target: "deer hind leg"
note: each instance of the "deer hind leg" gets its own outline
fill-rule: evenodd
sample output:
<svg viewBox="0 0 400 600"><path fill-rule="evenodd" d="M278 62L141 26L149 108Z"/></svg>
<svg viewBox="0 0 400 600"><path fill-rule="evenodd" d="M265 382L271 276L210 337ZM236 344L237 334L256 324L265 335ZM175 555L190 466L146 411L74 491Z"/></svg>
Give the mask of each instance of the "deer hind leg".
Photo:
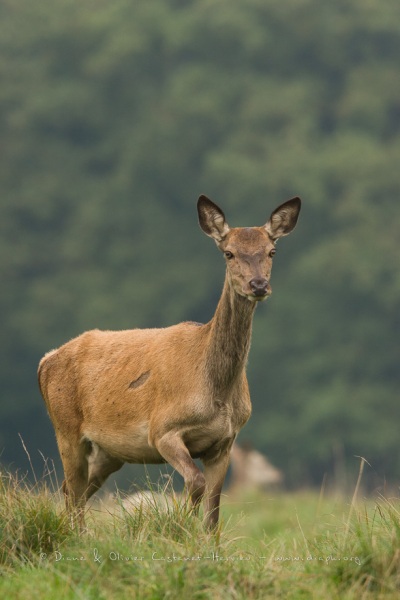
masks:
<svg viewBox="0 0 400 600"><path fill-rule="evenodd" d="M86 498L89 499L95 492L99 490L110 474L120 469L124 463L110 455L94 442L88 442L88 447L89 451L88 458L88 486L86 494Z"/></svg>
<svg viewBox="0 0 400 600"><path fill-rule="evenodd" d="M71 518L71 522L74 527L76 522L81 530L84 525L84 512L88 482L88 464L84 445L77 440L75 444L72 441L58 438L58 444L63 465L65 479L62 486L65 498L66 508Z"/></svg>
<svg viewBox="0 0 400 600"><path fill-rule="evenodd" d="M205 478L203 473L195 464L187 448L178 434L175 432L171 433L167 433L155 442L155 446L164 459L177 471L181 474L184 480L186 489L187 489L196 512L197 512L205 491Z"/></svg>

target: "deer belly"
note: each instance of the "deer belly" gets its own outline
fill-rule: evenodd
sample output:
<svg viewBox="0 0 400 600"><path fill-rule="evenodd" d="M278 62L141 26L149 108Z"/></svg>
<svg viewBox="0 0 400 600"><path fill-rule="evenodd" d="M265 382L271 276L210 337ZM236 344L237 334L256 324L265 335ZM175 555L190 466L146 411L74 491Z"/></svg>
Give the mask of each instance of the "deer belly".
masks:
<svg viewBox="0 0 400 600"><path fill-rule="evenodd" d="M158 464L166 462L156 448L150 446L148 442L148 428L147 424L143 424L132 429L128 428L121 431L86 431L84 435L86 439L96 443L100 447L111 456L124 462L133 463Z"/></svg>

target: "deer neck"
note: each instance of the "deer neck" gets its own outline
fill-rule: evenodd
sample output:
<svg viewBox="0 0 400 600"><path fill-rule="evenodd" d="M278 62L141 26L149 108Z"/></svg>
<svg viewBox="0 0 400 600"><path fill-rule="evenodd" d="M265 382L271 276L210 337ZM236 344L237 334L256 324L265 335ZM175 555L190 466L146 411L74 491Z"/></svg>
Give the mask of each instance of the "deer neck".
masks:
<svg viewBox="0 0 400 600"><path fill-rule="evenodd" d="M209 324L210 330L206 364L208 378L216 393L222 394L224 390L229 391L232 386L245 371L251 340L252 322L256 303L236 293L231 285L227 274L225 281L223 291L214 316Z"/></svg>

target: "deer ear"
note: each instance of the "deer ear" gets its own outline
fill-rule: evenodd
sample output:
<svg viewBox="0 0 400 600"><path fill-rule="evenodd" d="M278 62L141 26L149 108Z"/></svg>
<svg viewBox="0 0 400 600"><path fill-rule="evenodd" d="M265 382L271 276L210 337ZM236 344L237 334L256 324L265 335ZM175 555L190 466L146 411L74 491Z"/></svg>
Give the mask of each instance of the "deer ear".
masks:
<svg viewBox="0 0 400 600"><path fill-rule="evenodd" d="M289 234L294 228L297 222L301 206L301 201L299 197L295 197L279 206L271 215L270 220L264 226L267 232L274 241L281 237Z"/></svg>
<svg viewBox="0 0 400 600"><path fill-rule="evenodd" d="M200 227L206 234L214 239L217 243L222 241L226 236L230 229L226 222L224 213L218 206L205 196L201 195L198 200L197 207Z"/></svg>

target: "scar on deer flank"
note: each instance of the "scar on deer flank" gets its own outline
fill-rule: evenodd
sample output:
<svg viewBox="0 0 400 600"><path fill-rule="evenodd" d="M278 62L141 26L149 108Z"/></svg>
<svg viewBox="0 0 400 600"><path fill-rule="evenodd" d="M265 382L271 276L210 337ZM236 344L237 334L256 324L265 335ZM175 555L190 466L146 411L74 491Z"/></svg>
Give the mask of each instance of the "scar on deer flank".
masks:
<svg viewBox="0 0 400 600"><path fill-rule="evenodd" d="M202 230L215 241L226 263L225 283L214 316L207 324L185 322L165 328L116 331L88 331L45 355L39 365L38 375L40 388L53 424L64 470L63 488L67 507L73 521L83 526L85 503L102 485L110 474L121 468L124 463L169 463L182 477L196 513L203 498L206 525L212 529L218 522L221 491L229 464L231 447L238 433L250 417L251 405L246 373L246 366L250 345L253 315L257 304L271 296L271 271L277 240L291 232L296 224L302 204L297 196L277 207L263 227L230 228L222 210L203 194L197 204L199 223ZM194 463L195 458L202 459L203 471Z"/></svg>

